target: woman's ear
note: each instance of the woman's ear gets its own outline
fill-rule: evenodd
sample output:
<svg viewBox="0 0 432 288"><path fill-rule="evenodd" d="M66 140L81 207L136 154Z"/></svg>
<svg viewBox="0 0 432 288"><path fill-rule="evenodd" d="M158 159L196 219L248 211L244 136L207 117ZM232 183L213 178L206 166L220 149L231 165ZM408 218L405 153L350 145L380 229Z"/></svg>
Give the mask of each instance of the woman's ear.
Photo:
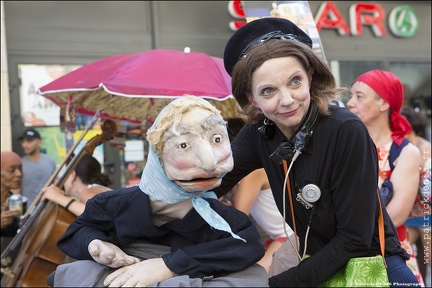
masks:
<svg viewBox="0 0 432 288"><path fill-rule="evenodd" d="M72 171L71 172L69 176L71 182L74 182L77 176L76 171L74 170Z"/></svg>
<svg viewBox="0 0 432 288"><path fill-rule="evenodd" d="M256 102L254 98L251 94L247 93L246 92L246 96L248 100L254 107L259 108L259 107Z"/></svg>
<svg viewBox="0 0 432 288"><path fill-rule="evenodd" d="M384 99L380 98L381 103L380 107L380 111L386 111L390 109L390 107L389 103L387 103Z"/></svg>

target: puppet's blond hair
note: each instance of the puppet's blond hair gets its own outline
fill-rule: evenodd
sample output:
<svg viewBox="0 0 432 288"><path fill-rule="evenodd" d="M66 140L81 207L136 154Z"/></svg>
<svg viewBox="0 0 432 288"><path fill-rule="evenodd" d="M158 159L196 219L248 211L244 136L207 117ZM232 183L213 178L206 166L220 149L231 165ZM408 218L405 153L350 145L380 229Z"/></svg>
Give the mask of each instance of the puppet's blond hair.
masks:
<svg viewBox="0 0 432 288"><path fill-rule="evenodd" d="M157 155L161 155L165 141L164 136L169 129L177 127L181 121L182 115L196 108L200 108L205 109L210 111L216 115L222 118L221 112L209 102L201 98L195 96L191 96L187 95L176 99L169 104L161 111L152 127L148 129L147 133L147 138L148 142L154 146L154 150Z"/></svg>

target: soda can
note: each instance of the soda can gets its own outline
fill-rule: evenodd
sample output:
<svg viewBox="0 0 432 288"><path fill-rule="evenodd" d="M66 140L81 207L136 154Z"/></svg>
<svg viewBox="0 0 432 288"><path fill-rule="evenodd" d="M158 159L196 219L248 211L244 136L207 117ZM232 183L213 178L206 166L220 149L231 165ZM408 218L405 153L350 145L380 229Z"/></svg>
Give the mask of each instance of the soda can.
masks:
<svg viewBox="0 0 432 288"><path fill-rule="evenodd" d="M23 207L22 196L20 195L14 194L10 196L9 201L9 210L18 210L20 213L21 215L23 212Z"/></svg>
<svg viewBox="0 0 432 288"><path fill-rule="evenodd" d="M24 196L22 196L22 204L23 208L22 210L22 214L25 214L27 210L28 204L28 198Z"/></svg>

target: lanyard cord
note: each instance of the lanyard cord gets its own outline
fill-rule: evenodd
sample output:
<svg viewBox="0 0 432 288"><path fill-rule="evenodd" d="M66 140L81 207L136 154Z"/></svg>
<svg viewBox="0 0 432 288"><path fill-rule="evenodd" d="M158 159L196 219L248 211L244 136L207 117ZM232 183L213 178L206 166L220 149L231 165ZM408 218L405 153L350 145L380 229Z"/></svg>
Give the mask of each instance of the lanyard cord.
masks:
<svg viewBox="0 0 432 288"><path fill-rule="evenodd" d="M295 250L299 260L300 262L302 258L300 256L299 251L298 253L299 249L298 239L296 231L296 225L294 217L294 210L292 200L292 196L289 177L289 173L291 170L294 161L291 161L289 168L287 170L287 164L286 160L283 160L284 171L285 173L285 178L283 190L283 225L285 234L291 245L294 249ZM289 199L291 209L291 214L293 226L294 234L295 236L296 246L295 248L289 237L286 231L285 225L286 221L286 202L285 198L286 192L286 187L288 187Z"/></svg>
<svg viewBox="0 0 432 288"><path fill-rule="evenodd" d="M294 161L291 162L289 167L287 170L287 164L286 160L283 160L283 164L285 175L285 179L284 183L286 183L283 188L283 225L285 234L291 245L296 252L296 253L300 262L305 256L308 236L312 219L315 212L315 205L311 211L311 215L309 220L305 238L305 246L302 258L300 257L299 250L295 221L294 216L294 207L292 201L292 196L289 177L288 177ZM387 264L385 258L385 245L384 222L383 217L381 200L378 188L377 190L378 202L379 206L379 210L378 225L380 248L384 263L384 264L387 269ZM288 187L289 200L291 209L291 213L295 238L296 242L296 246L295 248L286 231L285 225L286 213L285 199L286 191L286 187Z"/></svg>
<svg viewBox="0 0 432 288"><path fill-rule="evenodd" d="M295 220L294 215L294 206L292 202L292 195L289 177L289 173L291 170L294 161L291 162L289 167L287 170L287 165L286 160L283 160L284 171L286 175L285 176L285 181L286 185L284 185L283 194L283 218L284 224L286 217L285 198L286 192L285 194L286 189L284 188L288 187L288 191L292 221L293 223L293 227L295 238L296 243L296 247L292 244L290 239L287 234L286 230L284 226L284 231L287 237L295 251L298 257L299 261L303 260L306 254L307 246L307 241L310 229L310 225L312 220L312 218L315 212L315 205L313 206L307 228L305 239L305 245L302 257L299 253L299 247L297 233Z"/></svg>

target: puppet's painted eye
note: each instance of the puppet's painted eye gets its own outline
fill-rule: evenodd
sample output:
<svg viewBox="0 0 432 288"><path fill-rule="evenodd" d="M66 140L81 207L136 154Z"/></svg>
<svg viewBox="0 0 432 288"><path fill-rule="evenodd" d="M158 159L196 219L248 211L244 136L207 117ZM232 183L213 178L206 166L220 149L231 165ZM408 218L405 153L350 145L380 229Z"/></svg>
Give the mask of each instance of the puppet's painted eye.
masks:
<svg viewBox="0 0 432 288"><path fill-rule="evenodd" d="M212 139L213 143L218 144L222 142L223 138L221 135L214 135Z"/></svg>

